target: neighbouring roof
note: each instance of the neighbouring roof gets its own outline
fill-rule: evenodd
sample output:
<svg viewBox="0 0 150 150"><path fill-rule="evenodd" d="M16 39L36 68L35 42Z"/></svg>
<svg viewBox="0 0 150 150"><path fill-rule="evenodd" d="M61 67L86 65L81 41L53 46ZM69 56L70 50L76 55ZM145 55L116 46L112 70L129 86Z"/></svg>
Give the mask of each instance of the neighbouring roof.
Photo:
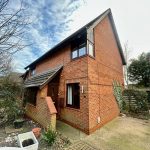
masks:
<svg viewBox="0 0 150 150"><path fill-rule="evenodd" d="M78 36L83 34L87 32L87 28L89 28L95 21L100 20L100 21L104 19L103 18L107 16L108 14L112 27L116 40L119 50L122 61L122 64L125 65L126 65L126 62L124 57L123 52L120 41L118 35L115 25L111 11L111 9L108 9L100 15L84 26L68 37L59 43L43 55L27 66L26 65L25 69L32 67L39 62L45 58L58 50L66 45L76 37L78 37Z"/></svg>
<svg viewBox="0 0 150 150"><path fill-rule="evenodd" d="M43 87L55 77L62 68L64 66L60 66L56 68L54 68L52 69L47 71L34 76L25 81L24 84L25 88L34 87L39 87L41 89Z"/></svg>

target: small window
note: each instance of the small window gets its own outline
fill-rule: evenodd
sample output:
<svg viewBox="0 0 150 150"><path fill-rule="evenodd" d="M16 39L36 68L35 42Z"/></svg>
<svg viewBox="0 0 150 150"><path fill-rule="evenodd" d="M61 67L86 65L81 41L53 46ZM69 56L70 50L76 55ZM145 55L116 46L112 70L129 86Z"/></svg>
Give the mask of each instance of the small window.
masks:
<svg viewBox="0 0 150 150"><path fill-rule="evenodd" d="M88 52L90 53L88 54L94 57L94 48L92 43L89 43L89 47L87 48L89 48Z"/></svg>
<svg viewBox="0 0 150 150"><path fill-rule="evenodd" d="M78 51L76 50L72 52L72 57L73 59L78 57Z"/></svg>
<svg viewBox="0 0 150 150"><path fill-rule="evenodd" d="M73 59L86 55L86 43L81 43L83 44L76 44L74 47L73 45L72 58Z"/></svg>
<svg viewBox="0 0 150 150"><path fill-rule="evenodd" d="M80 88L79 83L74 83L70 84L67 84L67 106L70 107L79 109L80 107Z"/></svg>
<svg viewBox="0 0 150 150"><path fill-rule="evenodd" d="M38 88L34 87L32 88L27 88L25 92L25 95L24 96L26 101L31 104L35 106L36 106L36 98L37 96Z"/></svg>
<svg viewBox="0 0 150 150"><path fill-rule="evenodd" d="M83 47L79 49L79 57L85 55L86 53L86 47Z"/></svg>

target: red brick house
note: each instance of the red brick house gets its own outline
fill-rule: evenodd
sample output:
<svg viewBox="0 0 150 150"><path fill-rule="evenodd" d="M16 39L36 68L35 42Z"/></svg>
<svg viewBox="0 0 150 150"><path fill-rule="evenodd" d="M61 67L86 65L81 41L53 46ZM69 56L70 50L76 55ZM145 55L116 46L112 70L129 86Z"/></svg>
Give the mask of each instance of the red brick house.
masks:
<svg viewBox="0 0 150 150"><path fill-rule="evenodd" d="M126 65L121 46L115 26L110 8L102 14L80 29L61 42L39 58L26 67L27 73L23 76L25 80L24 85L28 92L27 96L28 102L26 106L28 115L45 126L47 125L49 116L48 113L49 110L44 106L43 107L44 99L48 96L50 96L54 102L57 112L57 118L79 129L88 134L94 131L117 116L119 113L118 105L113 94L113 85L112 87L113 80L116 80L123 85L123 65Z"/></svg>

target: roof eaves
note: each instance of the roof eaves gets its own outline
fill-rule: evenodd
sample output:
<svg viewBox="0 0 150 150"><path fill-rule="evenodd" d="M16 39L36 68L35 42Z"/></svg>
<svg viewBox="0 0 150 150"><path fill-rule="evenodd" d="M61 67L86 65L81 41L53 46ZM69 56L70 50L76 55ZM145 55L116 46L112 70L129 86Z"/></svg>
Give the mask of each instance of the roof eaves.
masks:
<svg viewBox="0 0 150 150"><path fill-rule="evenodd" d="M77 36L78 34L82 34L82 32L86 32L89 27L92 26L95 21L101 18L103 19L103 18L109 14L113 26L114 34L115 32L115 37L117 41L117 43L120 53L122 60L123 65L126 65L126 62L124 57L122 48L120 42L116 28L114 22L113 18L110 7L109 9L108 9L100 15L84 26L78 30L62 41L56 45L43 55L37 59L27 66L24 68L26 69L32 66L33 66L40 61L56 50L62 47L73 38Z"/></svg>
<svg viewBox="0 0 150 150"><path fill-rule="evenodd" d="M90 23L88 26L88 28L93 28L99 23L108 15L108 16L110 19L112 27L115 37L119 51L122 61L122 64L125 65L126 65L126 61L124 56L121 44L119 38L116 27L114 21L112 13L110 8L106 10L106 11L96 18L91 22Z"/></svg>
<svg viewBox="0 0 150 150"><path fill-rule="evenodd" d="M23 69L26 69L35 64L41 60L49 54L56 49L57 49L66 42L70 40L72 38L78 35L79 34L80 34L85 31L86 33L87 28L92 25L95 21L103 16L108 14L111 10L110 8L108 9L97 17L91 21L81 28L75 32L65 39L59 43L43 55L34 61Z"/></svg>
<svg viewBox="0 0 150 150"><path fill-rule="evenodd" d="M79 30L75 32L65 39L56 45L44 54L40 57L24 68L25 69L26 69L35 64L41 60L56 49L58 49L64 44L65 46L65 42L66 43L74 37L78 35L78 34L82 34L82 32L86 32L86 26L83 27L79 29Z"/></svg>
<svg viewBox="0 0 150 150"><path fill-rule="evenodd" d="M96 23L97 24L93 24L98 20L98 23L101 22L102 19L103 21L104 17L106 17L111 11L110 7L109 9L108 9L105 11L100 15L93 20L89 23L87 24L87 28L91 27L93 28L98 24Z"/></svg>
<svg viewBox="0 0 150 150"><path fill-rule="evenodd" d="M120 54L122 60L122 64L125 65L126 65L126 61L124 56L122 47L120 41L117 31L113 17L112 12L110 12L109 18L110 18L112 26L114 27L112 28L117 42L117 44Z"/></svg>

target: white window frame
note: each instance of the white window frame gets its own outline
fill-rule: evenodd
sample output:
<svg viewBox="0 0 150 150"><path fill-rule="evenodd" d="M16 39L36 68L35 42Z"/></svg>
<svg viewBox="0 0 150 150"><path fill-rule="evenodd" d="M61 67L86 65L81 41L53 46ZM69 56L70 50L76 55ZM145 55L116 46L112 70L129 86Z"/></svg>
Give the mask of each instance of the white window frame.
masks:
<svg viewBox="0 0 150 150"><path fill-rule="evenodd" d="M94 46L94 44L93 43L88 41L88 54L93 57L95 57ZM90 45L92 49L92 51L90 51L90 50ZM92 53L91 54L91 52L92 52Z"/></svg>
<svg viewBox="0 0 150 150"><path fill-rule="evenodd" d="M67 98L67 104L72 105L73 104L72 95L72 86L70 85L67 86L68 90L67 88L68 93L67 91L68 100Z"/></svg>

